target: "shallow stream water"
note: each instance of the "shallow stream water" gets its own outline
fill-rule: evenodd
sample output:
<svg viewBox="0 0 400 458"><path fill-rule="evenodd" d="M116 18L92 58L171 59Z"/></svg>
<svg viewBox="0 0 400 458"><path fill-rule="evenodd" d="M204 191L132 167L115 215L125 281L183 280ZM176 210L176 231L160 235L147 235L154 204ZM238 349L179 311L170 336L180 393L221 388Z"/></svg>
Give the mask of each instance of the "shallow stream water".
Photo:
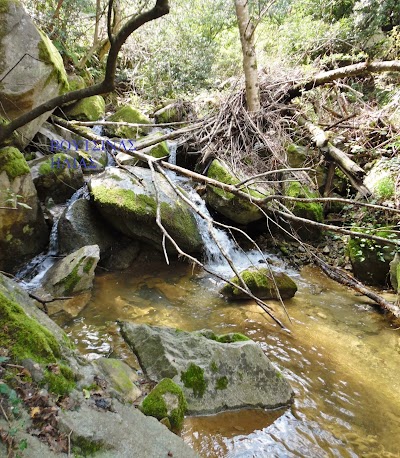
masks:
<svg viewBox="0 0 400 458"><path fill-rule="evenodd" d="M81 351L91 358L107 355L120 356L133 366L137 363L119 336L116 320L129 320L133 322L174 327L190 331L207 328L220 334L235 331L242 332L259 343L267 355L289 380L295 392L295 401L291 409L271 412L257 411L244 411L186 419L181 437L204 457L400 457L400 331L392 327L370 304L368 300L328 279L315 268L304 268L300 274L291 272L299 287L298 294L285 303L292 320L290 335L271 324L262 311L251 301L228 303L218 295L218 282L208 275L183 263L176 262L169 266L160 261L138 263L125 272L96 275L92 301L74 321L59 317L58 321L70 334ZM278 317L286 319L277 302L274 306Z"/></svg>

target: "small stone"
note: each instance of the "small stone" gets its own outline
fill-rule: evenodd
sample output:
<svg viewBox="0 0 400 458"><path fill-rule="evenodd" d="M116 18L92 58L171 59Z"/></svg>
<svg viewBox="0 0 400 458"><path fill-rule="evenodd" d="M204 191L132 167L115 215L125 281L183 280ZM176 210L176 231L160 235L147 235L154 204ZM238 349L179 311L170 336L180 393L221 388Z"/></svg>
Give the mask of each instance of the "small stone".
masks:
<svg viewBox="0 0 400 458"><path fill-rule="evenodd" d="M327 246L325 246L322 251L324 254L329 254L330 252L330 248Z"/></svg>

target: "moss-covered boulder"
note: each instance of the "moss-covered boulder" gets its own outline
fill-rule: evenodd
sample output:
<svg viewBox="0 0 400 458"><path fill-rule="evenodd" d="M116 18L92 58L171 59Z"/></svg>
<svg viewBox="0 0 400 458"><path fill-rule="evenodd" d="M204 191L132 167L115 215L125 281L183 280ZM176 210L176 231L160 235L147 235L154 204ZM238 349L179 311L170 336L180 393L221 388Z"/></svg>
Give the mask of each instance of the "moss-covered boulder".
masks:
<svg viewBox="0 0 400 458"><path fill-rule="evenodd" d="M141 149L140 148L140 152L156 158L164 158L169 155L169 151L166 140L161 142ZM143 164L142 162L132 156L122 152L117 153L117 160L125 165L132 165ZM145 137L141 138L135 143L135 147L140 146L141 144L150 142L154 140L163 135L161 132L154 132Z"/></svg>
<svg viewBox="0 0 400 458"><path fill-rule="evenodd" d="M158 382L168 377L181 388L188 404L188 413L195 415L212 414L220 411L244 408L275 408L291 404L292 391L287 381L272 365L260 347L253 341L240 334L232 335L228 337L218 336L207 330L188 332L172 328L148 326L124 322L120 324L122 336L137 356L144 371L151 380Z"/></svg>
<svg viewBox="0 0 400 458"><path fill-rule="evenodd" d="M69 119L77 120L82 121L97 121L104 118L105 112L105 102L103 97L99 95L88 97L77 102L67 109L66 113Z"/></svg>
<svg viewBox="0 0 400 458"><path fill-rule="evenodd" d="M395 157L390 159L386 158L382 158L376 161L376 162L364 179L364 184L373 194L379 201L390 201L394 200L396 182L400 172L400 157Z"/></svg>
<svg viewBox="0 0 400 458"><path fill-rule="evenodd" d="M177 101L177 102L170 103L156 111L154 114L155 119L158 124L163 123L183 122L191 118L195 117L194 108L190 102Z"/></svg>
<svg viewBox="0 0 400 458"><path fill-rule="evenodd" d="M67 364L67 359L71 353L69 340L62 330L34 305L26 292L15 282L0 274L0 348L8 350L12 360L20 364L29 359L40 364L42 368L40 380L40 384L47 387L52 392L63 395L72 390L75 385L75 376ZM57 371L50 370L47 365L55 365L59 367Z"/></svg>
<svg viewBox="0 0 400 458"><path fill-rule="evenodd" d="M28 166L21 152L13 147L0 148L0 270L14 272L25 262L43 250L47 243L48 231Z"/></svg>
<svg viewBox="0 0 400 458"><path fill-rule="evenodd" d="M110 167L104 172L91 179L89 186L95 205L103 217L115 228L129 237L149 242L162 251L162 234L156 222L157 202L157 196L152 174L149 169L138 167L130 167L131 174L124 170ZM157 173L156 176L161 217L164 227L182 249L191 253L201 251L202 241L194 213L184 202L180 201L163 176ZM173 247L167 242L167 247L170 251L174 251Z"/></svg>
<svg viewBox="0 0 400 458"><path fill-rule="evenodd" d="M288 299L293 297L297 291L297 285L288 275L282 272L274 272L273 276L268 268L251 268L241 272L240 276L253 294L262 299L278 299L278 290L282 299ZM220 291L220 293L229 299L233 300L250 298L245 293L229 284L226 284ZM236 285L242 286L239 280L236 276L230 280Z"/></svg>
<svg viewBox="0 0 400 458"><path fill-rule="evenodd" d="M0 14L0 117L11 121L46 101L67 91L68 91L68 82L61 56L48 37L36 27L20 2L16 0L10 1L2 0ZM47 112L16 131L19 145L23 147L29 143L51 112ZM12 71L10 71L20 57L25 56Z"/></svg>
<svg viewBox="0 0 400 458"><path fill-rule="evenodd" d="M350 237L348 242L347 249L352 266L353 272L356 278L369 285L384 286L389 285L390 279L389 271L391 262L396 252L396 246L373 241L366 238ZM361 229L357 227L356 231L394 240L399 238L395 232L392 232L393 228L373 228Z"/></svg>
<svg viewBox="0 0 400 458"><path fill-rule="evenodd" d="M62 203L67 201L77 190L83 186L84 182L82 170L79 161L75 158L63 153L59 153L36 160L31 163L31 172L34 184L36 188L40 200L44 202L47 198L51 198L56 203Z"/></svg>
<svg viewBox="0 0 400 458"><path fill-rule="evenodd" d="M92 286L94 277L94 272L100 257L100 251L98 245L90 245L82 248L60 260L53 266L49 270L46 274L43 280L44 288L55 297L66 296L90 290Z"/></svg>
<svg viewBox="0 0 400 458"><path fill-rule="evenodd" d="M187 408L187 403L183 393L182 389L169 378L165 378L159 382L153 390L144 399L140 407L141 410L145 415L152 416L160 420L168 418L172 430L179 432L183 425L184 416Z"/></svg>
<svg viewBox="0 0 400 458"><path fill-rule="evenodd" d="M100 358L95 361L96 365L98 365L108 381L108 389L113 389L122 400L132 402L137 400L142 395L141 391L135 383L138 383L139 378L136 372L121 360L110 358Z"/></svg>
<svg viewBox="0 0 400 458"><path fill-rule="evenodd" d="M231 193L222 190L213 186L207 185L206 200L207 204L222 215L234 222L240 224L245 225L263 218L263 213L257 207L247 200L236 196ZM216 159L211 164L207 173L207 177L217 180L223 183L234 185L242 181L230 171L228 166L220 161ZM265 195L252 188L243 188L242 191L249 194L252 198L263 198Z"/></svg>
<svg viewBox="0 0 400 458"><path fill-rule="evenodd" d="M129 105L127 105L117 110L113 115L110 116L105 120L115 122L122 122L138 124L150 124L150 119L136 108ZM112 137L112 136L124 138L129 139L134 139L139 137L149 132L149 128L145 127L116 126L115 126L108 126L104 129L108 136Z"/></svg>

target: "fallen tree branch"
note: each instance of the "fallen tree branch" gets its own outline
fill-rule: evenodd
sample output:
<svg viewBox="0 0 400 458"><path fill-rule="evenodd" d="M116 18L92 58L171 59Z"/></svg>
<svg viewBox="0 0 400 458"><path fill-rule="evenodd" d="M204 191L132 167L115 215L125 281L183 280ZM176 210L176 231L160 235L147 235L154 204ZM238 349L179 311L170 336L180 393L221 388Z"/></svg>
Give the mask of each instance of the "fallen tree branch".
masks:
<svg viewBox="0 0 400 458"><path fill-rule="evenodd" d="M188 121L175 122L165 123L158 123L160 124L152 123L148 123L144 124L138 123L133 123L117 121L114 122L110 121L78 121L72 120L68 121L71 125L75 125L85 127L91 127L99 125L102 126L116 126L139 127L166 127L182 125L189 124L194 124L194 122Z"/></svg>
<svg viewBox="0 0 400 458"><path fill-rule="evenodd" d="M305 92L334 81L338 79L362 75L368 73L375 73L400 71L400 60L393 60L395 61L371 62L368 61L347 66L325 72L321 72L315 75L306 81L298 84L295 84L283 94L282 93L281 99L284 103L288 103L295 98L300 96Z"/></svg>
<svg viewBox="0 0 400 458"><path fill-rule="evenodd" d="M357 280L349 274L338 268L329 265L316 256L314 255L315 260L325 274L334 280L344 285L352 288L371 299L377 304L386 312L388 312L396 318L399 319L400 317L400 308L394 304L386 300L376 293L365 286L364 284Z"/></svg>

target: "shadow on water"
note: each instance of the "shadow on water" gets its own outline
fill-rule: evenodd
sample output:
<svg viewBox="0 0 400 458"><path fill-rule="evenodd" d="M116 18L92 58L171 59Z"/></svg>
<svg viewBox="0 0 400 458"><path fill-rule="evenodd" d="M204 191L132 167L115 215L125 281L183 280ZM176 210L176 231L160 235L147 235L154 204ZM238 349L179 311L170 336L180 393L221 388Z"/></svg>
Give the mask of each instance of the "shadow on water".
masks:
<svg viewBox="0 0 400 458"><path fill-rule="evenodd" d="M176 262L169 267L159 261L135 266L124 272L100 275L96 278L92 301L77 318L71 321L58 317L58 322L64 326L80 349L91 359L110 354L122 357L134 366L136 362L118 334L116 320L128 320L133 322L176 327L185 330L208 328L218 333L237 331L244 333L259 343L267 355L289 380L296 394L295 403L290 410L273 412L247 411L224 413L215 416L191 418L186 419L182 437L204 457L399 457L400 444L400 333L388 324L386 320L371 307L370 302L326 278L317 269L305 268L295 279L300 287L296 297L286 303L293 322L291 335L286 334L270 323L254 302L227 303L218 295L218 282L185 264ZM276 314L284 320L283 314L276 303Z"/></svg>

